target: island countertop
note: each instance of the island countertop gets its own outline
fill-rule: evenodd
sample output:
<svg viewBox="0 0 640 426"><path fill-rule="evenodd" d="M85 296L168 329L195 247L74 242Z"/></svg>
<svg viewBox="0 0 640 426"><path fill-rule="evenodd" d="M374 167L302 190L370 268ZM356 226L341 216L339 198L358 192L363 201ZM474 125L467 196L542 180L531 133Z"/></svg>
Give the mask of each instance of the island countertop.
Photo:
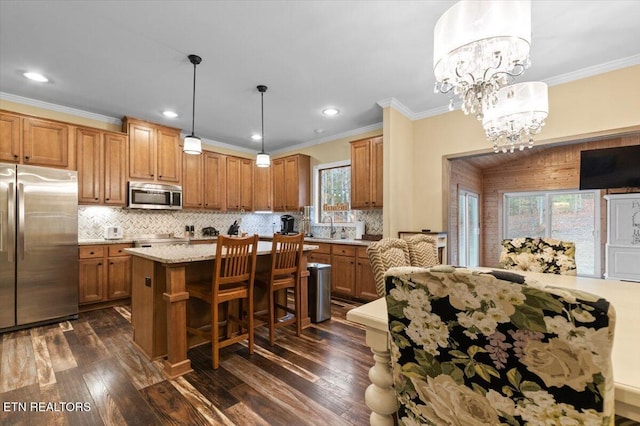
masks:
<svg viewBox="0 0 640 426"><path fill-rule="evenodd" d="M216 244L198 244L196 245L171 245L151 247L133 248L129 248L123 249L129 254L165 264L172 264L211 260L215 259L216 249ZM272 246L272 242L266 241L258 241L257 255L266 255L271 254ZM305 244L303 250L308 251L318 249L318 245Z"/></svg>

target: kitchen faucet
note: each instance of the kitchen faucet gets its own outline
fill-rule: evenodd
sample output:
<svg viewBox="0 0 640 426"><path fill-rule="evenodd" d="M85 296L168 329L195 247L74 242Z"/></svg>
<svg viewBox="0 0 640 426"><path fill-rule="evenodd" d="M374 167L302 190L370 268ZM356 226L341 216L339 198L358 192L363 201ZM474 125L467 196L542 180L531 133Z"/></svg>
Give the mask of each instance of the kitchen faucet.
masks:
<svg viewBox="0 0 640 426"><path fill-rule="evenodd" d="M330 238L333 238L336 233L334 226L333 216L329 215L327 215L323 218L322 223L326 223L325 219L328 217L330 220Z"/></svg>

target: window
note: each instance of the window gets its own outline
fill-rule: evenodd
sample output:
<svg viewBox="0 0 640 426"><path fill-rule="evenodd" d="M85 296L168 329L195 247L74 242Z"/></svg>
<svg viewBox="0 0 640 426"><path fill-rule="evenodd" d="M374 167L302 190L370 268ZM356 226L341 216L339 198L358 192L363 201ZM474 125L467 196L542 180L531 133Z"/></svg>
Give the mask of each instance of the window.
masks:
<svg viewBox="0 0 640 426"><path fill-rule="evenodd" d="M508 193L504 195L503 211L504 215L504 238L531 237L548 237L565 241L570 241L576 243L576 262L578 275L587 276L600 276L600 235L599 231L600 203L599 191L554 191L552 192Z"/></svg>
<svg viewBox="0 0 640 426"><path fill-rule="evenodd" d="M469 267L475 267L479 266L479 217L478 194L462 190L459 193L458 228L458 250L459 260L458 264Z"/></svg>
<svg viewBox="0 0 640 426"><path fill-rule="evenodd" d="M332 218L334 223L348 223L352 221L350 206L351 206L351 167L349 162L336 162L338 163L323 164L314 167L315 174L314 181L315 192L316 220L316 224Z"/></svg>

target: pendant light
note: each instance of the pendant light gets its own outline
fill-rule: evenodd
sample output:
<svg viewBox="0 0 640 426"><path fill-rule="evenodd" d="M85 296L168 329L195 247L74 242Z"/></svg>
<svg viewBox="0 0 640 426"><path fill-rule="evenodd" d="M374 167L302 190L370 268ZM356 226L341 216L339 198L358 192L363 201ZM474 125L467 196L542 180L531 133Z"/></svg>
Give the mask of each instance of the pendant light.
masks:
<svg viewBox="0 0 640 426"><path fill-rule="evenodd" d="M202 62L202 58L196 55L189 55L188 57L190 61L194 66L193 89L192 114L192 130L191 134L184 139L183 148L183 153L189 154L198 155L202 153L201 139L195 135L194 131L195 109L195 100L196 78L196 66Z"/></svg>
<svg viewBox="0 0 640 426"><path fill-rule="evenodd" d="M269 154L264 152L264 103L263 98L264 100L264 94L267 90L267 86L263 85L258 85L257 88L261 95L261 111L262 129L261 133L262 147L261 152L257 154L256 161L256 167L270 167L270 158Z"/></svg>

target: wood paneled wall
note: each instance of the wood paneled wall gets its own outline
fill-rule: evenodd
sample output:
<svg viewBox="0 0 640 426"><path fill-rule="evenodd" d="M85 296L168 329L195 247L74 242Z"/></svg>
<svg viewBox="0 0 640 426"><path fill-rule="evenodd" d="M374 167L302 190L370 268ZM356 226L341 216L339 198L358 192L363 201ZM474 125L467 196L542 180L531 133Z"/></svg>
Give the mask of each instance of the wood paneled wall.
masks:
<svg viewBox="0 0 640 426"><path fill-rule="evenodd" d="M587 150L640 144L640 132L629 135L581 143L569 144L541 149L534 148L530 155L518 157L518 153L511 154L513 161L496 165L495 158L487 157L486 167L482 166L483 162L476 159L455 159L450 161L449 231L448 235L451 264L456 264L458 259L457 238L458 190L463 189L478 193L480 197L480 224L481 232L480 265L485 266L498 267L500 252L500 242L502 238L502 201L504 192L516 192L579 189L580 151ZM601 197L601 263L604 273L604 248L606 241L606 201ZM600 191L602 196L611 193L640 192L640 187Z"/></svg>

